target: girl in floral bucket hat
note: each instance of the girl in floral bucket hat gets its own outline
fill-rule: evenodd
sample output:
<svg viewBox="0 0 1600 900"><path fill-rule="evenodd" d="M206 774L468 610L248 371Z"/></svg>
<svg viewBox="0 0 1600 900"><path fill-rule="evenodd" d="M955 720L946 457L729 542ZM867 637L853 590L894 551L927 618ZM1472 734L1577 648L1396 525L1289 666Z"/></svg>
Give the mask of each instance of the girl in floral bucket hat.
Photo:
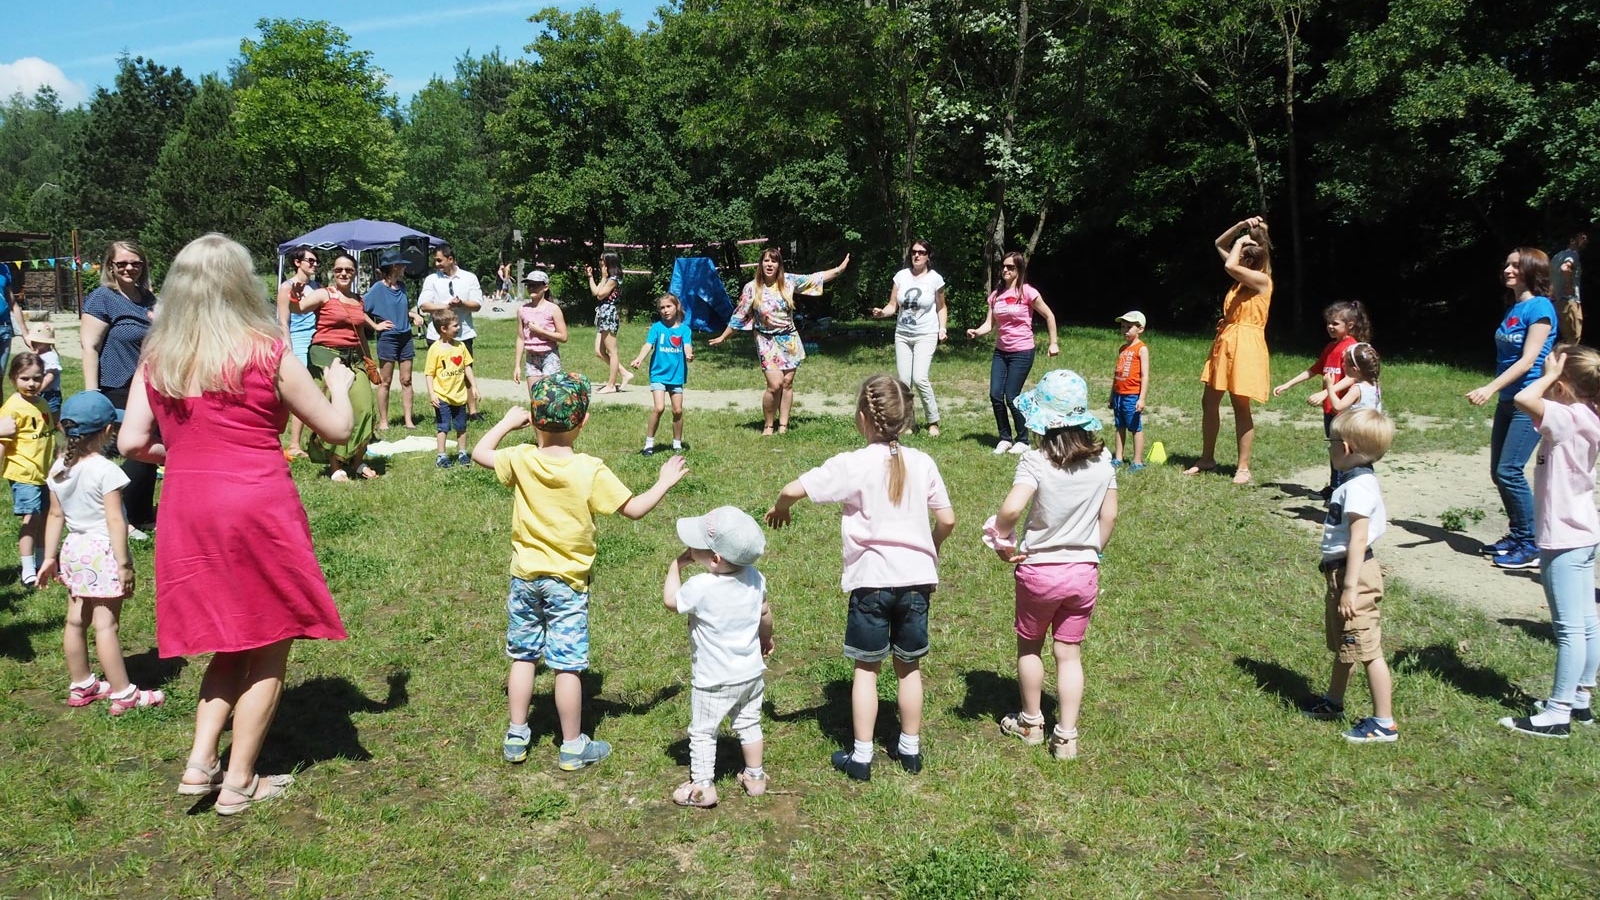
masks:
<svg viewBox="0 0 1600 900"><path fill-rule="evenodd" d="M1033 747L1047 742L1055 759L1073 759L1078 753L1077 721L1085 686L1080 650L1099 589L1098 564L1117 517L1116 481L1111 456L1098 436L1102 424L1090 410L1085 379L1070 370L1055 370L1044 376L1033 390L1020 395L1015 403L1029 430L1043 437L1019 459L1014 482L997 515L984 524L984 541L1006 562L1015 565L1015 618L1021 710L1000 720L1000 730ZM1053 654L1058 669L1059 723L1048 733L1041 707L1044 670L1041 653L1047 634L1053 634Z"/></svg>

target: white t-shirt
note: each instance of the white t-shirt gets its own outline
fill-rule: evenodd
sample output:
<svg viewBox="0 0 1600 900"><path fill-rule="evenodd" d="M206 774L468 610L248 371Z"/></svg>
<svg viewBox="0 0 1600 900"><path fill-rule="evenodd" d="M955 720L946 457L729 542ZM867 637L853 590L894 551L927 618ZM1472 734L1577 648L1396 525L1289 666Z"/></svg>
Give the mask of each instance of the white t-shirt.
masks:
<svg viewBox="0 0 1600 900"><path fill-rule="evenodd" d="M679 613L689 616L693 687L704 689L747 682L761 675L765 669L759 642L759 627L765 595L765 578L752 564L734 573L700 573L683 582L676 599Z"/></svg>
<svg viewBox="0 0 1600 900"><path fill-rule="evenodd" d="M951 507L947 491L935 461L924 452L901 445L899 451L907 466L902 501L897 507L890 502L888 490L889 445L877 442L858 450L841 453L798 478L812 502L842 504L841 530L843 558L842 588L847 592L860 588L887 588L937 584L937 554L931 534L930 510Z"/></svg>
<svg viewBox="0 0 1600 900"><path fill-rule="evenodd" d="M1359 466L1348 471L1344 482L1334 490L1328 502L1321 547L1322 559L1327 562L1347 557L1350 540L1350 524L1352 516L1360 516L1369 519L1367 548L1374 546L1385 532L1387 524L1386 511L1379 482L1371 467Z"/></svg>
<svg viewBox="0 0 1600 900"><path fill-rule="evenodd" d="M914 275L908 267L897 272L893 279L898 295L897 334L907 337L936 335L938 331L937 294L946 285L942 275L931 269L926 270L920 275Z"/></svg>
<svg viewBox="0 0 1600 900"><path fill-rule="evenodd" d="M62 366L58 352L54 350L47 350L40 354L42 367L46 373L53 371L59 373L62 371ZM54 390L60 391L60 381L58 376L57 382L53 387Z"/></svg>
<svg viewBox="0 0 1600 900"><path fill-rule="evenodd" d="M1594 502L1594 467L1600 447L1600 417L1586 404L1564 404L1546 400L1539 428L1541 437L1534 477L1536 542L1541 549L1556 550L1593 546L1600 542L1600 521Z"/></svg>
<svg viewBox="0 0 1600 900"><path fill-rule="evenodd" d="M65 466L64 459L56 460L46 480L48 486L62 508L68 530L77 534L96 534L109 537L104 501L105 493L125 487L130 480L120 467L100 454L78 460L64 480L58 481L56 476Z"/></svg>
<svg viewBox="0 0 1600 900"><path fill-rule="evenodd" d="M426 304L448 305L451 296L477 302L481 308L484 299L477 277L458 266L453 276L448 276L436 271L427 276L418 297L418 309L427 321L426 339L436 342L438 334L430 314L436 310L426 308ZM464 305L451 306L458 314L460 325L458 338L464 341L476 337L473 325L473 311Z"/></svg>
<svg viewBox="0 0 1600 900"><path fill-rule="evenodd" d="M1101 507L1108 492L1118 489L1109 451L1104 451L1098 459L1083 462L1068 469L1057 468L1041 450L1031 449L1019 458L1013 484L1029 484L1035 491L1018 552L1028 553L1027 563L1054 563L1097 562L1102 548L1098 520Z"/></svg>

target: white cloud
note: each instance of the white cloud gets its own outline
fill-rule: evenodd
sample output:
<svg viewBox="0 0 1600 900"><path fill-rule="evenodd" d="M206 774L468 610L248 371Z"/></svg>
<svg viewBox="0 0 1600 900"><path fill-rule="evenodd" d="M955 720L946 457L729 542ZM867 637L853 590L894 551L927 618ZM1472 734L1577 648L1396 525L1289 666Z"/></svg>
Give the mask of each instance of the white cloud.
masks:
<svg viewBox="0 0 1600 900"><path fill-rule="evenodd" d="M0 62L0 99L18 92L31 97L41 86L50 85L60 97L64 107L78 106L88 98L88 90L84 84L71 79L56 65L37 57L25 57L10 63Z"/></svg>

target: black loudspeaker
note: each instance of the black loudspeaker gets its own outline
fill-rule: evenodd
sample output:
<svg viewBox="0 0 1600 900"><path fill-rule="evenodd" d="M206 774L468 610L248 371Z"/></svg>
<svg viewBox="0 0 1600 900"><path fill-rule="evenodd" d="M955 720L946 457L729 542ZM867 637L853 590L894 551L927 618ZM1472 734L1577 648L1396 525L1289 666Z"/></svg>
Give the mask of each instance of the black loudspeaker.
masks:
<svg viewBox="0 0 1600 900"><path fill-rule="evenodd" d="M430 250L427 238L419 235L402 237L399 244L399 251L407 260L405 275L409 278L415 279L425 276L430 270Z"/></svg>

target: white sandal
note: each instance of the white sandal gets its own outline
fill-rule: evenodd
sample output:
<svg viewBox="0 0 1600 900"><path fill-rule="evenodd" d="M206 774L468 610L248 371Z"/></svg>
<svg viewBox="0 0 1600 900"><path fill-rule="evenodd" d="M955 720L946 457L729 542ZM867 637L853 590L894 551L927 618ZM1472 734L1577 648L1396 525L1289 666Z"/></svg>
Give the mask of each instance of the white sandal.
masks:
<svg viewBox="0 0 1600 900"><path fill-rule="evenodd" d="M284 794L287 788L294 780L293 776L287 774L265 776L270 790L262 796L255 796L262 778L259 774L254 776L248 784L242 787L235 787L223 783L220 790L234 793L247 799L237 803L226 803L218 802L215 806L216 813L221 816L231 816L247 811L252 805L274 799Z"/></svg>

